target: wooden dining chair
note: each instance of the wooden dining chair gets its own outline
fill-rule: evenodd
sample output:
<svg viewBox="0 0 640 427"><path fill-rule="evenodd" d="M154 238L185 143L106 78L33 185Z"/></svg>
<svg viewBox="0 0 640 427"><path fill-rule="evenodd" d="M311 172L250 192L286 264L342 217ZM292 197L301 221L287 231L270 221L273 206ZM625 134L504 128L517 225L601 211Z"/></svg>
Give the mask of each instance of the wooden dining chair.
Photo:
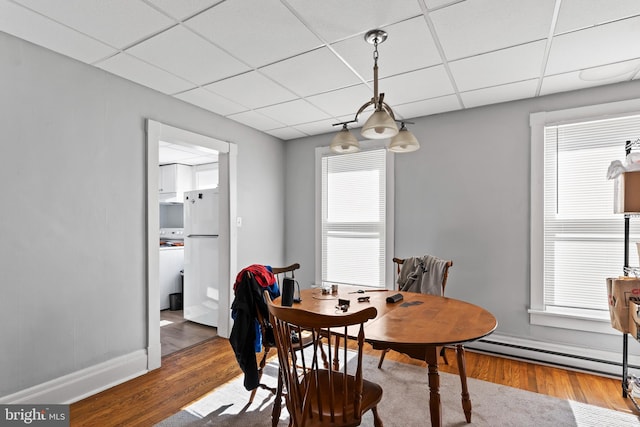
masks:
<svg viewBox="0 0 640 427"><path fill-rule="evenodd" d="M280 379L286 391L285 401L290 417L289 425L296 427L312 426L316 427L327 426L335 427L360 425L362 416L367 410L372 410L375 427L382 427L382 422L378 414L377 407L382 397L382 387L363 378L364 323L377 315L376 307L370 307L358 312L329 315L314 313L293 307L286 307L273 304L267 297L270 320L275 332L280 370ZM346 340L341 340L343 344L339 350L332 349L331 339L326 341L328 359L339 357L338 369L326 368L321 360L321 349L324 345L320 338L337 334L346 336L349 325L357 329L357 353L347 350ZM300 343L291 338L303 331L311 332L313 345L306 348ZM329 366L334 366L333 360L329 360Z"/></svg>
<svg viewBox="0 0 640 427"><path fill-rule="evenodd" d="M467 413L468 397L469 397L466 373L466 364L464 348L462 344L457 344L455 347L458 365L458 370L461 382L463 399L463 406L465 409L465 415L467 423L471 422L470 415L470 405ZM441 288L435 294L443 296L447 282L449 271L453 264L452 260L443 260L435 258L436 263L434 265L442 266L443 270L435 273L441 274L440 284ZM395 266L395 274L396 282L398 286L398 290L402 290L402 282L401 278L402 268L406 260L394 257L393 262ZM385 356L389 349L384 349L379 360L378 368L381 368ZM444 360L445 364L449 364L446 354L445 347L441 347L440 354Z"/></svg>
<svg viewBox="0 0 640 427"><path fill-rule="evenodd" d="M443 296L447 282L449 271L453 264L452 260L441 260L436 258L434 259L435 265L442 266L442 271L435 272L424 272L435 274L438 280L440 287L436 290L440 292L433 293ZM394 268L394 280L396 284L397 290L401 290L402 284L399 280L401 275L402 267L405 261L405 259L395 257L393 258ZM381 354L377 368L381 368L385 357L389 350L390 349L384 349ZM448 360L446 354L445 347L441 347L440 354L446 364L448 364Z"/></svg>
<svg viewBox="0 0 640 427"><path fill-rule="evenodd" d="M276 388L270 387L261 382L262 375L271 351L275 346L274 336L271 334L272 326L269 321L268 316L263 316L261 310L256 310L258 322L260 323L262 336L262 351L260 359L258 363L258 387L252 390L249 401L251 403L254 399L258 388L269 390L276 395L276 399L280 399L280 394ZM295 271L300 268L300 263L295 263L285 267L270 267L276 279L281 293L282 291L282 285L284 277L290 277L295 279ZM311 345L311 333L305 333L300 336L302 336L302 343L304 347Z"/></svg>

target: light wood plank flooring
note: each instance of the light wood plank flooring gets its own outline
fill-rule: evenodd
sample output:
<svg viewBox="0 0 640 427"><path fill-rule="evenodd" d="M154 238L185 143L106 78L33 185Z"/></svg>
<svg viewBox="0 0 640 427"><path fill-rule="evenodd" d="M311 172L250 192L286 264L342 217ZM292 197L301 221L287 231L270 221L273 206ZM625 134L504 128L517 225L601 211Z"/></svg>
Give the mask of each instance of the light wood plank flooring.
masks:
<svg viewBox="0 0 640 427"><path fill-rule="evenodd" d="M171 354L163 358L161 368L71 405L71 426L150 426L172 415L190 403L241 373L228 340L219 337L215 337L194 346ZM467 351L467 376L566 399L570 399L611 409L633 413L633 403L621 397L620 384L618 380ZM457 373L455 350L447 349L450 365L439 365L442 372ZM425 364L394 352L390 352L385 359L421 365ZM379 352L368 348L367 353L377 357Z"/></svg>

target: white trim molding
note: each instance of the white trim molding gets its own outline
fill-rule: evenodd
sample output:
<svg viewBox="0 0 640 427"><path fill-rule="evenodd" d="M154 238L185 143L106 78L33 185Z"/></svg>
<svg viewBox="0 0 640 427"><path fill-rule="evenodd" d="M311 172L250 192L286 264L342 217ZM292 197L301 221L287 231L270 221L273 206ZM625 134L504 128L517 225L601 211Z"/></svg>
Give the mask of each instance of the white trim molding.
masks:
<svg viewBox="0 0 640 427"><path fill-rule="evenodd" d="M139 350L72 373L37 385L12 394L0 397L0 404L69 404L80 400L144 374L148 372L147 367L147 350Z"/></svg>

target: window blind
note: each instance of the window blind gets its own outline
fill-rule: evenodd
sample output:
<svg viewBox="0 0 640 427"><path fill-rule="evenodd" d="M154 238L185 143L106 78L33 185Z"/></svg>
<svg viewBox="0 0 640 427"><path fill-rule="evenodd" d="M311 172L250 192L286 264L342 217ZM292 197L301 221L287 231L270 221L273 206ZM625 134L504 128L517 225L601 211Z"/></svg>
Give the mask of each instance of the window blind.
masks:
<svg viewBox="0 0 640 427"><path fill-rule="evenodd" d="M386 149L378 149L350 154L323 156L321 163L321 205L322 281L341 284L348 284L378 287L384 287L385 274L386 174Z"/></svg>
<svg viewBox="0 0 640 427"><path fill-rule="evenodd" d="M640 115L545 127L544 177L544 308L565 308L608 311L606 288L606 278L622 275L624 262L624 216L613 212L613 196L614 180L607 180L607 170L612 160L623 160L625 156L625 142L640 137ZM638 266L638 255L634 241L640 241L640 218L631 221L630 265Z"/></svg>

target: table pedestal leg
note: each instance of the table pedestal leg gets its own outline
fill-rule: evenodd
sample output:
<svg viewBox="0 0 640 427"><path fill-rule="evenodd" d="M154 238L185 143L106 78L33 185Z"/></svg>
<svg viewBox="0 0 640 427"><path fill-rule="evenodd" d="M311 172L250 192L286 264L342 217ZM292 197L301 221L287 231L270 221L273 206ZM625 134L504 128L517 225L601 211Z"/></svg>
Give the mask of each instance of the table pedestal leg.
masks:
<svg viewBox="0 0 640 427"><path fill-rule="evenodd" d="M431 423L432 427L441 427L442 423L442 415L441 417L442 410L439 389L439 377L437 359L438 356L436 347L429 347L426 352L426 361L428 365L428 380L430 391L430 405Z"/></svg>
<svg viewBox="0 0 640 427"><path fill-rule="evenodd" d="M471 421L472 406L467 386L466 365L464 354L464 349L463 345L456 345L456 350L458 365L459 374L461 382L462 388L461 399L462 397L462 405L467 423L470 423Z"/></svg>

